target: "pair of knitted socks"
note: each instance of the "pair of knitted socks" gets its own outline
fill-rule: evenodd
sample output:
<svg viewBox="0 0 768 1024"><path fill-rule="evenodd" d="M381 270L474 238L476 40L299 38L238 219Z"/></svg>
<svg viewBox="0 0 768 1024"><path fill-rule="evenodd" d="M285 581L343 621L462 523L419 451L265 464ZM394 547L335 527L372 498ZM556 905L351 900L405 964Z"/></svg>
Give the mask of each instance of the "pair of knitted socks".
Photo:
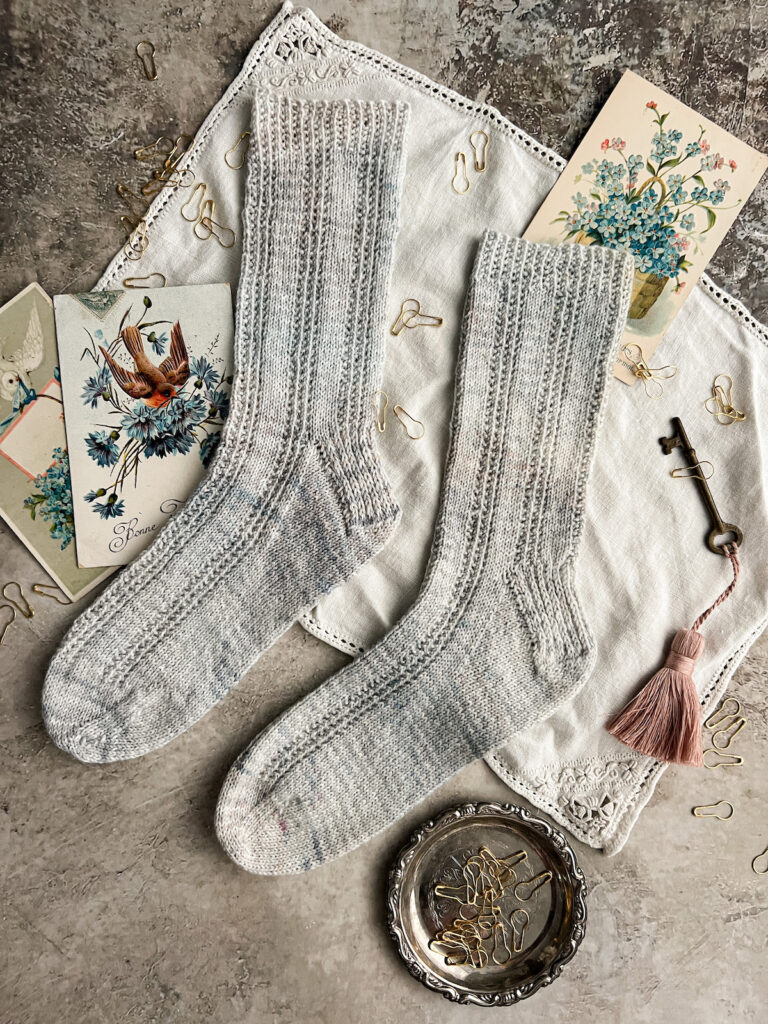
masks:
<svg viewBox="0 0 768 1024"><path fill-rule="evenodd" d="M236 376L231 414L210 475L149 549L78 619L51 663L42 699L46 726L55 743L83 761L106 762L142 755L181 734L221 699L265 649L323 594L345 579L386 543L400 514L373 447L372 396L380 385L387 295L404 169L408 108L398 104L294 101L267 95L254 101L235 350ZM449 452L430 566L416 605L383 641L278 719L238 759L224 784L217 812L217 833L228 854L248 869L271 874L305 870L351 849L391 822L455 771L570 699L590 670L595 647L574 592L573 580L588 476L609 364L624 322L632 272L631 258L600 247L535 245L488 232L479 244L465 309Z"/></svg>

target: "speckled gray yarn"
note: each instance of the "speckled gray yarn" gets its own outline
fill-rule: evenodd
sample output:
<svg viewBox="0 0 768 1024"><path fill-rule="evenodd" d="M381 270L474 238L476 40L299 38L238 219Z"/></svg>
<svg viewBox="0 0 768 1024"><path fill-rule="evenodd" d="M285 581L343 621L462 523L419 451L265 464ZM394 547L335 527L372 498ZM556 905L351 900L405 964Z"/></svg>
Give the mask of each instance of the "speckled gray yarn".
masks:
<svg viewBox="0 0 768 1024"><path fill-rule="evenodd" d="M43 696L44 723L55 743L83 761L104 762L134 757L159 747L192 725L236 684L254 660L305 610L385 545L400 515L373 448L371 396L380 385L385 329L385 307L398 222L408 107L399 103L342 101L315 103L265 95L254 102L244 223L244 246L235 347L236 374L232 410L209 477L148 550L76 622L50 665Z"/></svg>
<svg viewBox="0 0 768 1024"><path fill-rule="evenodd" d="M306 870L349 851L388 825L460 768L573 697L591 669L596 648L574 591L574 564L581 536L585 493L608 374L625 321L633 271L631 257L600 247L538 245L488 232L481 243L465 308L450 443L438 522L427 575L415 605L379 644L283 715L253 742L231 769L219 799L216 824L220 841L233 860L251 872L280 874Z"/></svg>

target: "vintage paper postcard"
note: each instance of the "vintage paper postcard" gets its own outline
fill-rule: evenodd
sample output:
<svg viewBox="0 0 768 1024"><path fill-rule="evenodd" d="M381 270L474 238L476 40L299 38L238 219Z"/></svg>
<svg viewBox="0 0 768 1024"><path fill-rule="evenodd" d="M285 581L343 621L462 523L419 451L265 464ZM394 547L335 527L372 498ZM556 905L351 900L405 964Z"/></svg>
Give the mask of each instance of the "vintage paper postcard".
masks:
<svg viewBox="0 0 768 1024"><path fill-rule="evenodd" d="M633 363L651 358L667 328L695 284L768 165L767 158L639 76L626 71L524 234L526 239L552 243L597 244L630 250L635 260L635 277L627 324L614 374L626 383L634 383Z"/></svg>
<svg viewBox="0 0 768 1024"><path fill-rule="evenodd" d="M114 570L101 568L82 569L78 567L75 552L72 501L52 303L40 286L33 282L0 310L0 515L70 600L77 600Z"/></svg>
<svg viewBox="0 0 768 1024"><path fill-rule="evenodd" d="M129 563L152 539L198 484L215 453L228 411L233 369L233 313L229 284L220 284L56 296L54 301L69 452L78 561L82 566Z"/></svg>

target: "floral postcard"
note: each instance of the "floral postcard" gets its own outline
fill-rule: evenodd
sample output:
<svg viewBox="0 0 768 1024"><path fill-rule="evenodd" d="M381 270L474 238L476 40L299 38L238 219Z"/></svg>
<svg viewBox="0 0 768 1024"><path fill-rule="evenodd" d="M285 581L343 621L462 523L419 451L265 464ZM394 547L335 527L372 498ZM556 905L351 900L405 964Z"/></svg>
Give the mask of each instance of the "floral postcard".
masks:
<svg viewBox="0 0 768 1024"><path fill-rule="evenodd" d="M614 373L627 384L636 383L635 365L651 358L667 328L695 284L768 165L767 158L633 72L626 71L526 231L525 239L552 243L595 244L628 249L635 259L635 274L627 324Z"/></svg>
<svg viewBox="0 0 768 1024"><path fill-rule="evenodd" d="M233 313L229 284L218 284L56 296L54 301L70 462L77 555L81 566L126 564L145 548L197 485L214 455L229 408L233 368Z"/></svg>
<svg viewBox="0 0 768 1024"><path fill-rule="evenodd" d="M39 285L32 283L0 309L0 515L68 598L75 602L115 570L100 568L79 569L75 553L73 512L52 301Z"/></svg>

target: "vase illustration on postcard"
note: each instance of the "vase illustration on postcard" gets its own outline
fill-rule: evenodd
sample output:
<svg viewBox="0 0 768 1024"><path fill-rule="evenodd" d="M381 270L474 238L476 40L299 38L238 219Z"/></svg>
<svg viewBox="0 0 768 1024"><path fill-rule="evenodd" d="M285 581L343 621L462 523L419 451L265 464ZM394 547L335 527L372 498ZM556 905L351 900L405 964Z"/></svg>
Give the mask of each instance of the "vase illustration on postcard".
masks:
<svg viewBox="0 0 768 1024"><path fill-rule="evenodd" d="M525 238L554 243L566 242L629 250L635 262L634 283L616 375L628 383L634 382L631 363L621 353L631 345L649 358L768 164L765 157L632 72L625 73L526 231Z"/></svg>

